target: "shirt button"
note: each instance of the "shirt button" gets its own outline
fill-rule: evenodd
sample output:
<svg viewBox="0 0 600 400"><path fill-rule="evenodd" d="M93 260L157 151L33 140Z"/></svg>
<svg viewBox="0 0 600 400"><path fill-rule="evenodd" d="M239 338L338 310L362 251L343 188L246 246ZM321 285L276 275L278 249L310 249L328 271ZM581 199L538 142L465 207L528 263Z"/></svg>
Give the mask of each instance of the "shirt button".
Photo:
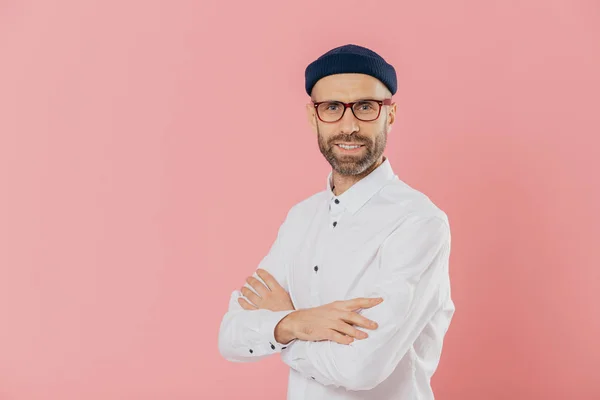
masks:
<svg viewBox="0 0 600 400"><path fill-rule="evenodd" d="M335 199L335 203L338 204L341 202L337 199Z"/></svg>
<svg viewBox="0 0 600 400"><path fill-rule="evenodd" d="M248 352L253 353L253 350L251 349L248 350L250 351Z"/></svg>
<svg viewBox="0 0 600 400"><path fill-rule="evenodd" d="M318 266L314 266L314 271L317 272L318 270Z"/></svg>
<svg viewBox="0 0 600 400"><path fill-rule="evenodd" d="M275 350L275 346L271 343L271 347L274 351Z"/></svg>
<svg viewBox="0 0 600 400"><path fill-rule="evenodd" d="M337 225L337 221L334 221L333 223L333 227L335 227Z"/></svg>

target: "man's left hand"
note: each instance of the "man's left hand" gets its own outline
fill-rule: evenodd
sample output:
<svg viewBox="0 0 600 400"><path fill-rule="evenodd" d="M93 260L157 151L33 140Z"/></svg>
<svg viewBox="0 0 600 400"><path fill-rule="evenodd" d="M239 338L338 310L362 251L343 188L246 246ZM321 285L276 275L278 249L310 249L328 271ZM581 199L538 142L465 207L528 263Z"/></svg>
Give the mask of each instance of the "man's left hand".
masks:
<svg viewBox="0 0 600 400"><path fill-rule="evenodd" d="M255 291L254 292L245 286L241 288L241 292L250 302L242 297L238 298L238 303L246 310L267 309L273 311L278 311L295 310L290 296L280 284L276 280L273 276L263 269L257 269L257 275L266 283L267 287L261 282L253 277L248 277L246 281Z"/></svg>

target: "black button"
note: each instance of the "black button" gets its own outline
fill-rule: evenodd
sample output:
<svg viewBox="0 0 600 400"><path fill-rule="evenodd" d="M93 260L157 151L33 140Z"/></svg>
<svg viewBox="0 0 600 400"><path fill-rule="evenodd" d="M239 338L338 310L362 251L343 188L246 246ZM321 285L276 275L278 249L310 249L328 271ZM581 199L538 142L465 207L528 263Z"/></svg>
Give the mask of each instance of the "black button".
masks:
<svg viewBox="0 0 600 400"><path fill-rule="evenodd" d="M315 272L318 271L318 266L314 266L314 270Z"/></svg>
<svg viewBox="0 0 600 400"><path fill-rule="evenodd" d="M335 199L335 203L338 204L339 204L339 200L337 199Z"/></svg>
<svg viewBox="0 0 600 400"><path fill-rule="evenodd" d="M250 351L248 352L253 353L253 350L251 349L248 350Z"/></svg>
<svg viewBox="0 0 600 400"><path fill-rule="evenodd" d="M337 224L337 221L334 221L333 224L334 228Z"/></svg>
<svg viewBox="0 0 600 400"><path fill-rule="evenodd" d="M311 376L311 379L315 380L315 377Z"/></svg>
<svg viewBox="0 0 600 400"><path fill-rule="evenodd" d="M271 342L271 347L274 351L275 347Z"/></svg>
<svg viewBox="0 0 600 400"><path fill-rule="evenodd" d="M287 346L283 346L285 347L282 347L282 350L287 348Z"/></svg>

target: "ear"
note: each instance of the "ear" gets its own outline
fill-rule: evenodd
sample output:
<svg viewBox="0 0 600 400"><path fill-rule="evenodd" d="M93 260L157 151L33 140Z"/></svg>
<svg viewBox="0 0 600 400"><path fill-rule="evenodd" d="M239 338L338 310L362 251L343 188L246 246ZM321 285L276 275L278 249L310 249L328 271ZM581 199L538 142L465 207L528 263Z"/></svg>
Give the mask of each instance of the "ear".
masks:
<svg viewBox="0 0 600 400"><path fill-rule="evenodd" d="M314 133L318 133L317 126L316 127L317 121L316 111L313 103L311 102L310 102L306 104L306 111L307 119L314 132Z"/></svg>
<svg viewBox="0 0 600 400"><path fill-rule="evenodd" d="M396 104L394 101L389 107L387 125L387 132L391 131L392 126L395 121L395 117L397 108Z"/></svg>

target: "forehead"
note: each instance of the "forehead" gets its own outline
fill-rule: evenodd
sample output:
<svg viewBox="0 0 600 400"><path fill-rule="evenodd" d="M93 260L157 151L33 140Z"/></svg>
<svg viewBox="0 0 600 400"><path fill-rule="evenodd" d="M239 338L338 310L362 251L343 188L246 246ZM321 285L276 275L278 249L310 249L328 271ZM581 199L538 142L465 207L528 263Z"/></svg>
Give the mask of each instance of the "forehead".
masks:
<svg viewBox="0 0 600 400"><path fill-rule="evenodd" d="M382 99L388 96L387 90L384 84L377 79L369 75L357 73L346 73L342 74L336 74L327 76L319 80L313 87L312 94L312 98L316 101L332 100L333 99L347 102L363 98L371 98Z"/></svg>

